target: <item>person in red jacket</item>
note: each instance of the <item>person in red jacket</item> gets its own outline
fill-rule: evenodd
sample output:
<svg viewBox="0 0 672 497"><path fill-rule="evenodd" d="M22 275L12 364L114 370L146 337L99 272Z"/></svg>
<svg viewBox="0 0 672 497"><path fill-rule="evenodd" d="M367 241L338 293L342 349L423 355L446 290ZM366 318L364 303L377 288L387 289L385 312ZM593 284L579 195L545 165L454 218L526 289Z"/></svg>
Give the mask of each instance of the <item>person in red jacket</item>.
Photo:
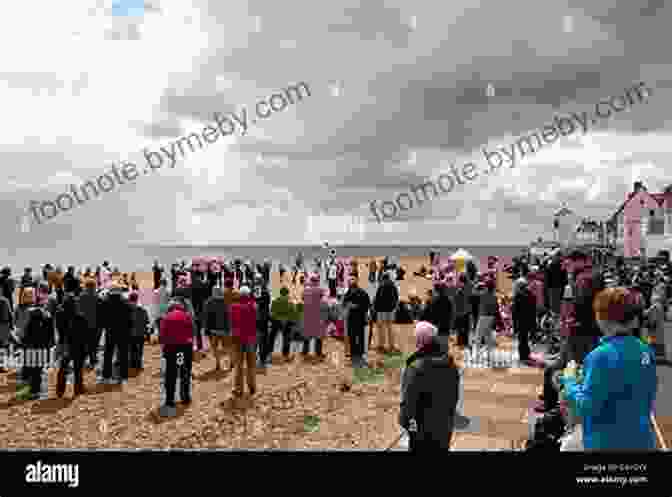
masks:
<svg viewBox="0 0 672 497"><path fill-rule="evenodd" d="M194 332L192 319L182 302L175 300L169 305L167 314L161 321L159 340L162 347L163 357L163 363L165 367L164 377L165 403L161 410L161 416L176 416L175 394L178 371L180 378L180 396L184 404L189 404L191 400L191 381L193 336Z"/></svg>
<svg viewBox="0 0 672 497"><path fill-rule="evenodd" d="M248 388L252 397L256 392L256 372L257 310L255 302L248 287L244 286L239 290L241 302L231 305L231 318L232 334L236 340L234 361L235 365L235 379L234 396L241 397L244 391L243 377L245 368Z"/></svg>

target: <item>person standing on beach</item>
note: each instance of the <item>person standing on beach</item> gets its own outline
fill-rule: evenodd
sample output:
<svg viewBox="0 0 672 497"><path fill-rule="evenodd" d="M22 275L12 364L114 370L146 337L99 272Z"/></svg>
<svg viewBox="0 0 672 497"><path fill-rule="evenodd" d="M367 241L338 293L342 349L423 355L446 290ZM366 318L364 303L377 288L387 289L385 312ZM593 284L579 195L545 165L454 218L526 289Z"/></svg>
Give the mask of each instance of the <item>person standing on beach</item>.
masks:
<svg viewBox="0 0 672 497"><path fill-rule="evenodd" d="M270 317L271 295L265 284L263 275L259 274L255 282L255 301L257 309L256 317L257 321L258 344L259 344L258 350L259 354L257 366L261 371L265 371L266 365L266 359L271 352L267 351Z"/></svg>
<svg viewBox="0 0 672 497"><path fill-rule="evenodd" d="M221 351L226 349L229 353L230 343L231 332L230 323L230 304L225 303L224 290L215 286L212 290L212 295L204 305L202 321L204 327L204 331L210 338L210 343L216 363L215 371L221 371Z"/></svg>
<svg viewBox="0 0 672 497"><path fill-rule="evenodd" d="M57 377L56 394L59 399L65 394L66 384L66 372L72 362L75 377L74 392L74 397L84 394L83 375L83 369L87 348L86 338L89 326L85 317L78 311L75 297L69 294L63 301L62 309L54 316L59 338L59 344L63 350L63 355Z"/></svg>
<svg viewBox="0 0 672 497"><path fill-rule="evenodd" d="M20 282L19 301L21 301L23 292L27 288L31 288L35 289L37 285L37 280L33 277L32 272L32 267L25 267L23 275Z"/></svg>
<svg viewBox="0 0 672 497"><path fill-rule="evenodd" d="M86 355L89 360L89 366L92 370L96 367L98 360L98 349L102 332L100 324L103 302L96 293L96 286L94 280L87 280L85 284L85 291L78 299L79 309L86 319L88 324L88 328L86 336L88 337L87 344L88 346Z"/></svg>
<svg viewBox="0 0 672 497"><path fill-rule="evenodd" d="M163 274L163 269L160 265L158 260L155 260L152 269L153 274L153 278L154 290L158 290Z"/></svg>
<svg viewBox="0 0 672 497"><path fill-rule="evenodd" d="M0 293L0 350L7 350L9 343L11 330L14 328L14 318L10 303L6 297ZM4 367L0 366L0 373L7 372Z"/></svg>
<svg viewBox="0 0 672 497"><path fill-rule="evenodd" d="M432 295L432 299L420 319L430 323L437 327L439 336L445 337L450 336L451 328L453 324L453 303L448 294L448 288L445 280L439 280L435 283Z"/></svg>
<svg viewBox="0 0 672 497"><path fill-rule="evenodd" d="M12 280L11 268L5 266L0 273L0 295L4 297L9 303L11 312L14 312L14 301L15 283L13 279Z"/></svg>
<svg viewBox="0 0 672 497"><path fill-rule="evenodd" d="M396 286L392 280L389 272L384 274L382 284L377 290L374 300L374 309L376 313L376 320L378 327L378 351L382 353L392 353L399 352L395 345L393 325L396 310L399 304L399 293ZM387 338L387 346L385 345Z"/></svg>
<svg viewBox="0 0 672 497"><path fill-rule="evenodd" d="M119 284L115 282L103 306L103 313L104 319L102 324L105 330L105 345L102 376L105 383L112 384L113 355L116 350L120 368L120 375L119 384L127 384L128 376L129 344L131 330L133 326L133 315L130 305L124 299Z"/></svg>
<svg viewBox="0 0 672 497"><path fill-rule="evenodd" d="M193 329L193 320L183 303L179 300L173 300L169 305L168 312L161 323L159 338L162 349L162 364L165 369L163 377L164 382L165 402L160 411L161 416L173 417L177 414L175 402L176 386L179 374L180 380L180 396L183 404L191 404L191 389Z"/></svg>
<svg viewBox="0 0 672 497"><path fill-rule="evenodd" d="M338 268L335 259L331 259L328 264L327 271L328 286L330 294L332 298L336 297L337 291L337 282Z"/></svg>
<svg viewBox="0 0 672 497"><path fill-rule="evenodd" d="M53 319L43 306L37 305L34 300L34 294L32 289L26 289L23 296L26 319L21 331L21 344L24 349L24 360L31 355L36 356L33 351L32 355L28 350L37 351L48 351L53 345L55 341ZM43 369L50 366L47 362L41 363L43 359L48 359L48 354L38 353L37 363L29 364L22 364L21 375L28 386L29 394L31 399L39 398L41 387Z"/></svg>
<svg viewBox="0 0 672 497"><path fill-rule="evenodd" d="M369 309L371 305L370 299L367 293L359 287L357 279L350 277L349 288L344 297L344 305L348 307L347 316L347 329L350 340L350 349L353 367L364 367L365 337L365 328L367 324Z"/></svg>
<svg viewBox="0 0 672 497"><path fill-rule="evenodd" d="M323 339L326 335L326 318L325 313L322 308L323 304L324 291L320 286L320 276L315 272L309 279L304 294L304 323L303 330L304 340L302 354L305 359L308 355L311 341L315 340L315 355L317 359L323 359L324 355L322 351Z"/></svg>
<svg viewBox="0 0 672 497"><path fill-rule="evenodd" d="M265 364L270 364L275 343L278 332L282 333L282 354L286 362L290 362L291 333L292 322L295 317L295 310L294 305L289 299L289 289L284 286L280 290L280 296L273 301L271 307L271 330L266 351Z"/></svg>
<svg viewBox="0 0 672 497"><path fill-rule="evenodd" d="M256 392L256 362L257 328L257 311L255 303L249 287L243 286L240 290L240 302L231 306L231 317L232 333L236 338L237 344L235 354L235 380L234 397L241 397L244 393L244 376L245 374L250 395L254 396Z"/></svg>
<svg viewBox="0 0 672 497"><path fill-rule="evenodd" d="M488 360L492 360L492 351L496 345L494 339L495 325L498 318L499 311L496 293L496 281L491 277L484 278L484 290L480 291L479 314L476 331L476 343L480 354L481 348L485 343Z"/></svg>
<svg viewBox="0 0 672 497"><path fill-rule="evenodd" d="M138 293L134 292L129 295L129 302L132 312L133 326L130 339L130 354L129 366L130 368L139 370L143 369L144 344L146 332L150 325L150 319L147 311L139 302L139 298Z"/></svg>
<svg viewBox="0 0 672 497"><path fill-rule="evenodd" d="M470 298L472 291L472 284L467 275L463 273L458 276L457 288L454 300L454 325L457 335L457 347L466 348L469 342L470 327L469 323L470 317Z"/></svg>

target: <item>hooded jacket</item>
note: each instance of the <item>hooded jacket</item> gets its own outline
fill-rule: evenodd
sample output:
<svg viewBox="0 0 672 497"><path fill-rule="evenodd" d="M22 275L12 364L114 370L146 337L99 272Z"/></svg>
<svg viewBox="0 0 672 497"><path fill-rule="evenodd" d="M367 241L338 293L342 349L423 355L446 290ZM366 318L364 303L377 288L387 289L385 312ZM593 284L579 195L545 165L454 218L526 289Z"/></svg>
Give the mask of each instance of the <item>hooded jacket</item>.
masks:
<svg viewBox="0 0 672 497"><path fill-rule="evenodd" d="M459 373L455 364L446 352L445 347L434 337L430 346L411 355L407 361L407 365L402 374L401 398L399 420L399 425L408 430L411 424L411 420L415 420L418 430L414 436L420 441L432 441L438 443L441 448L449 449L449 438L454 429L454 423L459 391Z"/></svg>
<svg viewBox="0 0 672 497"><path fill-rule="evenodd" d="M257 333L257 320L256 316L257 312L255 303L253 297L249 296L241 296L240 302L231 306L231 318L232 334L239 338L241 345L250 345L256 343Z"/></svg>
<svg viewBox="0 0 672 497"><path fill-rule="evenodd" d="M170 307L168 312L161 322L159 338L159 342L163 347L165 352L173 352L178 346L193 345L193 323L191 317L182 304L175 304Z"/></svg>
<svg viewBox="0 0 672 497"><path fill-rule="evenodd" d="M566 398L574 404L578 416L583 417L583 441L586 450L655 450L656 443L650 420L650 414L653 410L657 387L655 352L647 345L635 337L623 335L602 338L599 346L586 356L584 367L584 382L578 385L575 379L563 377L562 381L565 386Z"/></svg>

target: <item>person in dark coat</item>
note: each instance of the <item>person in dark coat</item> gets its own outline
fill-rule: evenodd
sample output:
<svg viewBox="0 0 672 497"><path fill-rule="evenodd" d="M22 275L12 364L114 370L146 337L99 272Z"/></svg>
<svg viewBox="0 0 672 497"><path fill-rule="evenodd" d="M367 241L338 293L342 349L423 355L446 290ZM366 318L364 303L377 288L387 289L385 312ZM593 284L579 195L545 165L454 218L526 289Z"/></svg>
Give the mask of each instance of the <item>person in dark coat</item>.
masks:
<svg viewBox="0 0 672 497"><path fill-rule="evenodd" d="M0 289L1 295L7 299L10 305L10 310L14 313L14 301L15 283L11 275L11 268L5 266L0 273Z"/></svg>
<svg viewBox="0 0 672 497"><path fill-rule="evenodd" d="M529 361L530 357L529 336L536 328L536 316L534 311L536 304L536 298L529 290L526 280L521 280L512 304L512 318L514 330L518 338L518 350L520 361Z"/></svg>
<svg viewBox="0 0 672 497"><path fill-rule="evenodd" d="M83 367L87 350L87 336L89 329L89 325L85 317L78 310L75 296L66 294L61 308L55 316L56 327L59 337L59 342L63 355L57 377L56 394L59 398L63 397L66 387L66 372L72 362L75 378L74 395L78 396L84 394L83 377Z"/></svg>
<svg viewBox="0 0 672 497"><path fill-rule="evenodd" d="M129 297L129 301L132 311L133 323L133 327L131 331L130 343L129 344L130 352L129 367L139 370L143 368L143 362L145 335L150 325L150 319L147 311L143 306L139 304L139 298L138 294L134 292Z"/></svg>
<svg viewBox="0 0 672 497"><path fill-rule="evenodd" d="M49 366L49 349L55 344L53 317L44 307L36 304L33 299L33 291L28 289L24 295L24 300L27 307L25 311L27 315L27 320L23 329L21 344L24 348L24 360L31 362L31 354L35 357L34 351L38 351L38 357L34 364L23 365L22 376L29 386L31 398L35 399L39 398L43 369Z"/></svg>
<svg viewBox="0 0 672 497"><path fill-rule="evenodd" d="M129 344L133 323L133 314L129 303L124 299L119 287L115 284L103 306L103 321L102 325L105 330L105 345L102 376L105 383L112 383L113 356L116 349L120 369L120 384L126 383L128 379Z"/></svg>
<svg viewBox="0 0 672 497"><path fill-rule="evenodd" d="M426 321L431 323L438 328L440 336L449 336L452 324L453 314L453 303L448 295L446 286L441 281L441 284L436 285L434 290L432 299L429 304L425 309L421 318L422 321Z"/></svg>
<svg viewBox="0 0 672 497"><path fill-rule="evenodd" d="M266 366L266 360L273 351L266 350L270 343L268 339L269 331L271 300L271 294L266 286L262 275L255 283L255 300L257 308L257 322L258 344L259 342L257 367L263 371Z"/></svg>
<svg viewBox="0 0 672 497"><path fill-rule="evenodd" d="M96 285L95 280L87 280L84 293L79 298L78 303L80 312L83 314L89 324L89 328L87 334L88 347L87 354L91 368L95 368L98 361L98 348L102 332L100 325L102 309L102 300L96 293Z"/></svg>
<svg viewBox="0 0 672 497"><path fill-rule="evenodd" d="M393 325L395 317L395 313L399 304L399 293L389 273L384 273L382 282L376 293L374 301L374 309L376 313L376 321L378 325L378 350L381 352L401 352L395 345ZM387 337L388 347L385 346Z"/></svg>
<svg viewBox="0 0 672 497"><path fill-rule="evenodd" d="M63 280L64 290L65 293L69 293L79 297L81 290L81 284L80 280L76 277L75 272L75 266L69 266Z"/></svg>
<svg viewBox="0 0 672 497"><path fill-rule="evenodd" d="M560 314L560 305L562 296L564 289L568 282L567 272L563 269L560 256L556 254L546 268L545 273L545 287L548 299L547 307L557 314Z"/></svg>
<svg viewBox="0 0 672 497"><path fill-rule="evenodd" d="M160 265L158 260L155 260L153 267L152 266L153 280L154 290L158 290L160 286L160 284L163 274L163 269Z"/></svg>
<svg viewBox="0 0 672 497"><path fill-rule="evenodd" d="M225 301L223 289L216 287L212 291L212 295L206 302L204 306L202 321L205 333L210 337L210 344L216 363L215 371L221 371L221 361L222 351L230 352L231 333L230 318L230 304ZM232 287L232 281L227 279L226 284L230 290Z"/></svg>
<svg viewBox="0 0 672 497"><path fill-rule="evenodd" d="M359 287L357 279L350 277L350 286L343 299L344 305L348 307L347 328L350 342L352 361L353 367L364 367L365 330L368 320L368 315L371 304L368 293Z"/></svg>
<svg viewBox="0 0 672 497"><path fill-rule="evenodd" d="M402 376L401 398L399 418L399 425L409 432L409 452L424 452L430 450L449 450L454 429L459 392L459 372L454 360L448 351L448 344L437 336L438 329L430 323L421 321L416 326L416 343L417 351L408 358Z"/></svg>

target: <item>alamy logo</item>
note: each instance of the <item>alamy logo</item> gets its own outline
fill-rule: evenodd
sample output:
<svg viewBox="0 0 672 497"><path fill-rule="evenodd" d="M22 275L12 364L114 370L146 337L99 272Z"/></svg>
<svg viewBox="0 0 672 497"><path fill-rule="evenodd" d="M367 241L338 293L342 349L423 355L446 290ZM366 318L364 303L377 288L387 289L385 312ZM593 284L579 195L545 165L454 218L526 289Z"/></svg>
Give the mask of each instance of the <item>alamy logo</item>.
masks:
<svg viewBox="0 0 672 497"><path fill-rule="evenodd" d="M26 475L24 480L28 483L64 483L73 489L79 486L79 464L45 464L39 461L35 464L28 464L25 469Z"/></svg>

